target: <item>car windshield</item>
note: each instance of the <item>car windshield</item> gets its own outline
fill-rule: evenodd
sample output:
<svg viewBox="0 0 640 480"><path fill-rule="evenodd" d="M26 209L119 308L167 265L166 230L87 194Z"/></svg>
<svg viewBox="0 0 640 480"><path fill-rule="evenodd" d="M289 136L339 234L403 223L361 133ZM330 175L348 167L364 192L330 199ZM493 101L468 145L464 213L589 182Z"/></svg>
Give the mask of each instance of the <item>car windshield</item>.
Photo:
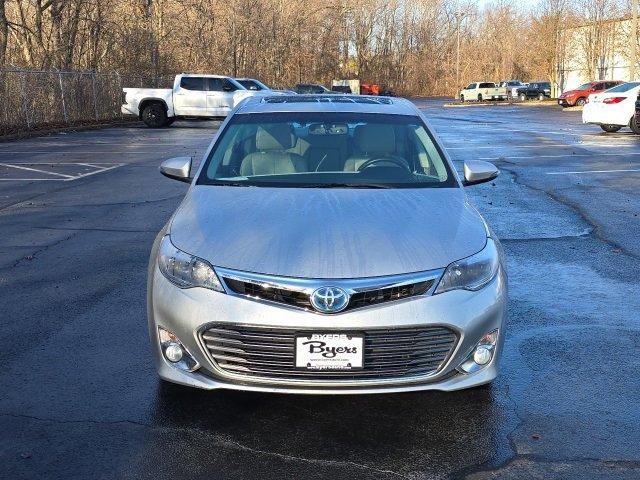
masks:
<svg viewBox="0 0 640 480"><path fill-rule="evenodd" d="M621 84L607 90L607 93L612 92L626 92L630 90L639 86L640 86L640 82L630 82L622 84Z"/></svg>
<svg viewBox="0 0 640 480"><path fill-rule="evenodd" d="M586 90L590 89L592 84L590 83L586 83L582 85L581 85L574 90Z"/></svg>
<svg viewBox="0 0 640 480"><path fill-rule="evenodd" d="M392 188L457 187L458 184L433 137L419 117L410 115L335 113L277 113L239 114L234 116L221 134L205 163L197 183L208 185L327 188Z"/></svg>
<svg viewBox="0 0 640 480"><path fill-rule="evenodd" d="M237 80L238 84L239 83L244 87L249 90L262 90L261 86L259 85L257 81L251 80Z"/></svg>

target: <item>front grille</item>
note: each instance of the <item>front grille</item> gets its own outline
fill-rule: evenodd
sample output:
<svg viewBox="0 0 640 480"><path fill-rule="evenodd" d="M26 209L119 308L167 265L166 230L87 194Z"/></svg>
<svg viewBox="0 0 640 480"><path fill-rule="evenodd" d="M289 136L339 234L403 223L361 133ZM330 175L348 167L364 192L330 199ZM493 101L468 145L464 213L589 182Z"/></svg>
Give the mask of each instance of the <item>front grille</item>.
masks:
<svg viewBox="0 0 640 480"><path fill-rule="evenodd" d="M429 281L420 282L412 284L378 289L369 291L359 292L351 296L347 310L364 307L377 304L425 294L430 289L433 284L434 280L427 280Z"/></svg>
<svg viewBox="0 0 640 480"><path fill-rule="evenodd" d="M313 309L309 300L309 296L304 293L292 290L282 288L266 287L256 283L232 279L228 278L224 278L225 283L234 293L260 299L271 301L301 308Z"/></svg>
<svg viewBox="0 0 640 480"><path fill-rule="evenodd" d="M234 293L252 298L265 300L305 309L313 310L308 294L298 291L242 280L223 277L225 283ZM358 292L351 295L349 303L345 311L426 294L433 285L434 279L427 280L405 285L374 289Z"/></svg>
<svg viewBox="0 0 640 480"><path fill-rule="evenodd" d="M457 342L457 335L451 329L444 327L412 327L388 329L371 329L363 331L364 337L364 368L356 371L306 371L296 369L294 359L296 330L290 329L222 325L218 324L208 328L201 333L202 342L213 363L223 372L251 378L296 381L344 381L370 379L388 380L427 376L436 372L442 367L453 351Z"/></svg>

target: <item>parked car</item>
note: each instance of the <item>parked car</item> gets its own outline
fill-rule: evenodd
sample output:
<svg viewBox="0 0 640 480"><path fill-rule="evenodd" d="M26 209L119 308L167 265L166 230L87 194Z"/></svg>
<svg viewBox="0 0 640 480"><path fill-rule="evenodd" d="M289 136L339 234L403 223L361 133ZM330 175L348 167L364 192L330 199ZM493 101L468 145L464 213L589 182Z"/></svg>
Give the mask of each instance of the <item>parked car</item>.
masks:
<svg viewBox="0 0 640 480"><path fill-rule="evenodd" d="M253 91L259 91L267 93L276 92L290 94L296 93L291 90L274 89L268 86L260 81L256 79L250 78L236 78L235 80L248 90Z"/></svg>
<svg viewBox="0 0 640 480"><path fill-rule="evenodd" d="M363 95L379 96L380 95L380 91L381 89L379 84L361 84L360 87L360 94Z"/></svg>
<svg viewBox="0 0 640 480"><path fill-rule="evenodd" d="M331 88L332 91L338 93L348 94L352 94L353 93L350 86L346 85L333 85Z"/></svg>
<svg viewBox="0 0 640 480"><path fill-rule="evenodd" d="M324 85L318 84L304 84L300 83L302 84L297 84L294 88L295 93L300 94L330 94L335 93L328 89Z"/></svg>
<svg viewBox="0 0 640 480"><path fill-rule="evenodd" d="M395 91L390 88L386 86L382 86L379 93L381 97L382 96L395 97L397 96Z"/></svg>
<svg viewBox="0 0 640 480"><path fill-rule="evenodd" d="M640 82L629 82L618 85L603 92L589 95L587 103L584 106L582 114L583 123L594 124L598 125L606 132L616 132L624 127L629 126L634 133L640 134L640 120L636 115L636 107L638 96L640 92Z"/></svg>
<svg viewBox="0 0 640 480"><path fill-rule="evenodd" d="M575 89L563 92L558 98L558 104L563 107L578 106L583 106L587 101L588 97L592 94L601 92L621 84L623 82L617 81L598 81L596 82L589 82L579 86Z"/></svg>
<svg viewBox="0 0 640 480"><path fill-rule="evenodd" d="M460 102L471 101L495 100L506 99L506 89L499 89L494 82L475 82L462 89L459 95Z"/></svg>
<svg viewBox="0 0 640 480"><path fill-rule="evenodd" d="M295 95L271 100L254 98L244 101L224 123L194 175L190 156L166 160L159 169L165 176L191 184L185 197L154 243L149 262L148 317L152 352L161 379L197 388L319 394L396 392L418 390L458 390L491 382L496 376L503 343L507 300L507 284L503 254L498 240L468 198L463 187L493 180L499 172L492 164L476 160L466 161L463 181L420 110L406 99L363 100L357 96L327 96L326 103Z"/></svg>
<svg viewBox="0 0 640 480"><path fill-rule="evenodd" d="M523 87L517 89L518 98L522 101L535 98L539 100L543 100L551 97L551 86L550 82L530 82L527 86Z"/></svg>
<svg viewBox="0 0 640 480"><path fill-rule="evenodd" d="M158 127L169 126L179 117L215 118L226 117L233 108L242 100L248 96L274 94L248 90L231 77L212 75L188 74L180 74L175 77L173 88L164 89L142 88L123 88L124 102L121 108L122 114L138 116L149 127Z"/></svg>
<svg viewBox="0 0 640 480"><path fill-rule="evenodd" d="M507 81L503 81L498 84L498 89L504 89L504 92L498 92L506 98L518 98L518 89L520 88L527 87L524 83L518 80L509 80Z"/></svg>

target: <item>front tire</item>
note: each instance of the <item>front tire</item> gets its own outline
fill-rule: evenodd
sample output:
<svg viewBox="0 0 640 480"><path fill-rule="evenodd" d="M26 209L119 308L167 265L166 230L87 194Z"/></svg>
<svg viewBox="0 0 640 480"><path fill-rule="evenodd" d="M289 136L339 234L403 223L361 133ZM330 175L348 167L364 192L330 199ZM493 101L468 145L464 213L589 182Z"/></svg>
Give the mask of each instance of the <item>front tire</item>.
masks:
<svg viewBox="0 0 640 480"><path fill-rule="evenodd" d="M465 98L464 95L460 95L460 102L463 103L465 102Z"/></svg>
<svg viewBox="0 0 640 480"><path fill-rule="evenodd" d="M151 103L144 108L142 112L142 120L148 127L153 128L159 128L165 125L167 121L167 115L165 110L161 104L157 103Z"/></svg>
<svg viewBox="0 0 640 480"><path fill-rule="evenodd" d="M640 135L640 122L636 116L634 114L634 117L632 117L630 122L629 125L634 134Z"/></svg>
<svg viewBox="0 0 640 480"><path fill-rule="evenodd" d="M520 101L525 101L527 97L526 98L526 94L522 93L519 96Z"/></svg>
<svg viewBox="0 0 640 480"><path fill-rule="evenodd" d="M542 93L541 92L538 96L538 101L539 99L541 101L545 99L545 95Z"/></svg>
<svg viewBox="0 0 640 480"><path fill-rule="evenodd" d="M479 94L477 100L478 98L479 103L480 102L484 99L483 98L482 94Z"/></svg>
<svg viewBox="0 0 640 480"><path fill-rule="evenodd" d="M586 103L586 99L582 97L576 100L576 106L584 106Z"/></svg>
<svg viewBox="0 0 640 480"><path fill-rule="evenodd" d="M603 129L602 130L608 133L613 133L619 131L621 128L621 126L614 125L608 124L604 124L599 126Z"/></svg>

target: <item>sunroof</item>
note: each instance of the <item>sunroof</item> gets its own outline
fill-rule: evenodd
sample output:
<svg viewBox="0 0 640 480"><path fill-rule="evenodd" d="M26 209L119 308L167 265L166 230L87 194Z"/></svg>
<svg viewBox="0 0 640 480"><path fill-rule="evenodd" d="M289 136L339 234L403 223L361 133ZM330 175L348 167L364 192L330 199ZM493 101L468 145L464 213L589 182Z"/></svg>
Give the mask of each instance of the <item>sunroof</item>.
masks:
<svg viewBox="0 0 640 480"><path fill-rule="evenodd" d="M326 95L317 95L290 95L265 97L261 100L265 103L348 103L371 104L377 104L390 105L393 103L392 99L385 97L378 97L351 95L334 94Z"/></svg>

